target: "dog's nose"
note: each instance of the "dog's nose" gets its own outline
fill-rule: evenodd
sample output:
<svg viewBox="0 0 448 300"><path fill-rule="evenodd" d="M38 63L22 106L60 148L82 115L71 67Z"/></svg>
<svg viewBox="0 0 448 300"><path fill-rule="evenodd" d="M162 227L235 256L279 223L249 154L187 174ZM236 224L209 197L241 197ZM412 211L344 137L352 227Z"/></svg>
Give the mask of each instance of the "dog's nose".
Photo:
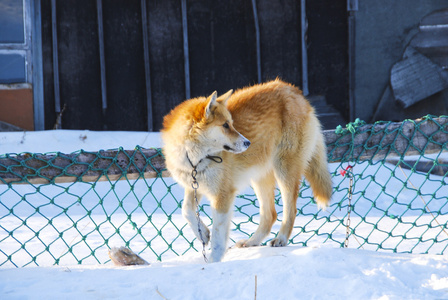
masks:
<svg viewBox="0 0 448 300"><path fill-rule="evenodd" d="M244 142L244 146L247 148L250 146L251 142L247 140L247 141Z"/></svg>

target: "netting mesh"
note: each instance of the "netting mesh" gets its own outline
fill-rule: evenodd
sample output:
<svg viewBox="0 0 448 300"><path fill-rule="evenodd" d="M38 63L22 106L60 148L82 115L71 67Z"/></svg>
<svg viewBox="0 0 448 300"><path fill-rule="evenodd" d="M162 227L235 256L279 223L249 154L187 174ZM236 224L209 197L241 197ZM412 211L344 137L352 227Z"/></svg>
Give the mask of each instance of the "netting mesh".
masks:
<svg viewBox="0 0 448 300"><path fill-rule="evenodd" d="M39 154L29 153L0 155L0 267L37 265L102 264L110 262L106 251L111 247L123 245L142 255L147 261L161 260L201 249L202 245L194 236L181 214L182 188L174 182L164 168L161 149L145 149L138 147L130 152L122 149L94 152L79 151L69 154L55 153ZM329 132L325 132L334 189L331 205L326 211L318 210L307 182L303 182L298 200L297 216L290 243L306 246L328 244L342 248L346 240L346 226L349 221L349 247L399 252L444 254L448 245L448 200L446 147L448 117L428 117L418 120L399 123L383 122L367 125L359 121ZM259 221L258 201L250 187L236 198L230 244L255 232ZM275 198L279 221L274 224L271 234L266 241L274 238L282 218L281 194L277 191ZM210 206L204 200L200 214L206 224L212 225ZM353 179L352 192L350 196L350 175Z"/></svg>

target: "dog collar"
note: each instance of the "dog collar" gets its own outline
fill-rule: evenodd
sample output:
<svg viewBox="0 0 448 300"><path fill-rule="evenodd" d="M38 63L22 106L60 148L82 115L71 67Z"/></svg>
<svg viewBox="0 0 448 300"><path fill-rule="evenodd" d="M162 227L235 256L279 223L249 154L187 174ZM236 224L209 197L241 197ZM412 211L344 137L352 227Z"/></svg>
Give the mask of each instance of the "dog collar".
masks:
<svg viewBox="0 0 448 300"><path fill-rule="evenodd" d="M217 156L207 155L205 158L213 161L217 163L222 163L223 161L223 159L221 157ZM203 161L203 159L199 160L199 162L195 165L193 164L188 155L188 151L186 154L187 159L189 162L191 166L194 170L196 170L198 165Z"/></svg>

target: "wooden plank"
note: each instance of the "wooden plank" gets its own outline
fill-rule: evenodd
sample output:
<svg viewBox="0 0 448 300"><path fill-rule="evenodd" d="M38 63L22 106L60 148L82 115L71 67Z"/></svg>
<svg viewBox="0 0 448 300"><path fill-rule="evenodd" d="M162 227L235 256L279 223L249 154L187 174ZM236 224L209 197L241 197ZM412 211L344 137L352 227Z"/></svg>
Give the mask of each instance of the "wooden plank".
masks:
<svg viewBox="0 0 448 300"><path fill-rule="evenodd" d="M445 50L448 45L448 24L447 27L436 27L434 26L421 28L419 33L415 36L411 42L411 46L419 50L426 48L435 48L439 47ZM447 55L447 53L444 54Z"/></svg>
<svg viewBox="0 0 448 300"><path fill-rule="evenodd" d="M444 9L433 12L426 16L421 20L420 27L425 26L440 25L444 25L448 24L448 9Z"/></svg>
<svg viewBox="0 0 448 300"><path fill-rule="evenodd" d="M342 134L338 134L334 131L324 131L326 141L328 154L330 162L348 161L383 160L387 157L396 156L404 156L437 153L446 150L448 139L448 118L446 117L431 119L419 119L414 121L394 122L387 122L361 126L357 128L353 134L347 130Z"/></svg>
<svg viewBox="0 0 448 300"><path fill-rule="evenodd" d="M415 35L410 43L410 45L433 62L437 64L441 67L445 69L448 67L448 25L444 25L443 27L430 26L423 28Z"/></svg>
<svg viewBox="0 0 448 300"><path fill-rule="evenodd" d="M137 149L135 150L113 150L94 152L82 152L67 154L36 154L26 153L17 155L11 153L0 158L0 183L7 184L39 184L73 182L93 182L107 180L111 181L122 180L134 180L142 177L146 178L169 177L169 173L166 169L161 149ZM353 133L347 129L324 131L328 155L330 162L376 160L383 160L388 157L437 153L445 151L448 144L448 116L434 119L422 119L397 123L387 122L360 126L354 129Z"/></svg>
<svg viewBox="0 0 448 300"><path fill-rule="evenodd" d="M37 184L71 182L79 181L92 182L108 180L113 181L121 179L127 179L132 180L140 177L153 178L160 176L169 177L169 173L166 171L163 157L160 149L139 149L135 150L114 150L94 152L83 152L67 154L58 153L49 155L43 154L32 154L28 153L17 155L10 155L0 158L0 183L30 183Z"/></svg>
<svg viewBox="0 0 448 300"><path fill-rule="evenodd" d="M436 11L424 17L421 22L419 28L419 32L411 39L410 45L418 51L445 69L448 67L448 9L441 9L443 10Z"/></svg>
<svg viewBox="0 0 448 300"><path fill-rule="evenodd" d="M397 63L392 67L391 76L391 84L395 98L406 108L448 87L448 83L444 78L442 74L442 68L420 53L411 47L408 47L402 60Z"/></svg>

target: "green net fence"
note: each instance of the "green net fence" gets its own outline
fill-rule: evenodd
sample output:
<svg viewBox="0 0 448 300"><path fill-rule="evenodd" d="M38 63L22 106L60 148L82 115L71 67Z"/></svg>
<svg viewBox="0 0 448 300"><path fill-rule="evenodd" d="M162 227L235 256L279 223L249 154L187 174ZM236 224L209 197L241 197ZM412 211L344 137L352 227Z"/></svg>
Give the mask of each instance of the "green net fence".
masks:
<svg viewBox="0 0 448 300"><path fill-rule="evenodd" d="M136 147L133 151L120 149L94 152L80 151L68 154L58 153L38 154L34 153L4 154L0 155L0 267L18 267L36 265L102 264L110 262L106 251L112 246L127 246L149 261L163 260L201 249L202 245L197 241L181 215L183 189L173 181L165 169L161 150ZM396 252L445 254L448 246L448 190L447 181L448 159L446 154L448 138L448 118L428 116L418 120L408 120L399 123L383 122L368 125L358 121L325 133L334 189L331 205L326 211L319 211L313 200L311 190L305 181L302 185L298 201L297 217L290 243L306 246L332 244L336 247L344 247L348 231L348 247ZM249 236L255 231L259 220L258 203L254 192L249 188L237 196L231 233L231 243ZM277 191L276 200L279 221L275 224L267 241L273 238L279 229L282 216L281 194ZM210 206L204 201L200 209L201 216L208 225L212 224Z"/></svg>

